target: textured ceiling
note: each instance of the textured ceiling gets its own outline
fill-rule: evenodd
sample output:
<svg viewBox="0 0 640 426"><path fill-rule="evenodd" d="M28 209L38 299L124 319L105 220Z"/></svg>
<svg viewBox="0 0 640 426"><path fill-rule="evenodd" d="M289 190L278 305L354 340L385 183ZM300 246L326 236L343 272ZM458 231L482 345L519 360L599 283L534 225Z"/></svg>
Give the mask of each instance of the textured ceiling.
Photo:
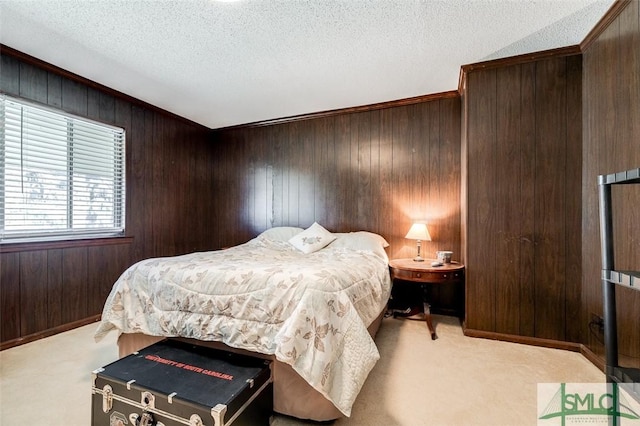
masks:
<svg viewBox="0 0 640 426"><path fill-rule="evenodd" d="M161 1L111 0L86 1L66 0L0 1L0 40L3 44L212 128L216 128L432 94L456 89L461 65L537 51L579 44L612 4L613 0L314 0L303 1L241 0L233 3L208 0Z"/></svg>

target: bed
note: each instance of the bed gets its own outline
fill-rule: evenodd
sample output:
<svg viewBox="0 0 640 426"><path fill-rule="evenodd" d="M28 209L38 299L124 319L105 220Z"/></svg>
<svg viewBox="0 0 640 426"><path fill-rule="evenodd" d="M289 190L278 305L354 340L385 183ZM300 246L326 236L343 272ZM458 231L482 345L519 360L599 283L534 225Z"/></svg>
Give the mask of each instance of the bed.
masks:
<svg viewBox="0 0 640 426"><path fill-rule="evenodd" d="M164 338L176 338L273 359L274 411L299 418L323 421L350 415L351 408L366 378L379 357L374 338L389 297L391 285L385 248L389 244L380 236L369 232L331 233L316 223L309 228L281 227L270 229L244 244L222 250L143 260L128 268L116 282L106 302L95 338L99 340L112 330L117 330L120 357Z"/></svg>

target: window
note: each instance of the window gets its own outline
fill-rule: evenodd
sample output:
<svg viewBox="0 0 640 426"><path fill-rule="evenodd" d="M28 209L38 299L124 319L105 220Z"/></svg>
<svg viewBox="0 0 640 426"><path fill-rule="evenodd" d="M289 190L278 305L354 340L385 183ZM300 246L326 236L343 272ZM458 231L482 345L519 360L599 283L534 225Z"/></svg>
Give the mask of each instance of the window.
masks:
<svg viewBox="0 0 640 426"><path fill-rule="evenodd" d="M125 133L123 129L109 126L5 96L0 94L0 242L23 240L43 240L111 236L124 233L125 194Z"/></svg>

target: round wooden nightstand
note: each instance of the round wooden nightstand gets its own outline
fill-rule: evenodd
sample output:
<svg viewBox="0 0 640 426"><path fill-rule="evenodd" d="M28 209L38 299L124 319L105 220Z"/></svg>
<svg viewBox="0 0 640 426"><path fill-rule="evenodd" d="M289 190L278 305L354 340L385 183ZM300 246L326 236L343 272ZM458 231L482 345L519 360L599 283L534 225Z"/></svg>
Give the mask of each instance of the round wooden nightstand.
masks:
<svg viewBox="0 0 640 426"><path fill-rule="evenodd" d="M433 285L451 283L459 283L464 282L464 265L456 262L445 264L441 266L430 266L434 259L427 259L423 262L417 262L412 259L394 259L389 262L389 267L392 280L396 279L415 283ZM426 297L426 291L423 291L423 318L427 324L433 340L437 338L432 321L430 309L430 305ZM402 314L394 313L394 317L403 316Z"/></svg>

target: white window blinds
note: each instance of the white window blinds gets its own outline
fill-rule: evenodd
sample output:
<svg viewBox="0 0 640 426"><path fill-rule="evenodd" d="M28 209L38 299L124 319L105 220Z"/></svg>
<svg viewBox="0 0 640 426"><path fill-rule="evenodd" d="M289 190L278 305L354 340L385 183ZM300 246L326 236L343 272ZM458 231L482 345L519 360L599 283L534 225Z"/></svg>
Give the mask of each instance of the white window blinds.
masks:
<svg viewBox="0 0 640 426"><path fill-rule="evenodd" d="M124 232L125 196L125 133L123 129L105 125L59 111L53 110L1 95L0 100L0 216L0 241L23 239L50 239L115 235Z"/></svg>

